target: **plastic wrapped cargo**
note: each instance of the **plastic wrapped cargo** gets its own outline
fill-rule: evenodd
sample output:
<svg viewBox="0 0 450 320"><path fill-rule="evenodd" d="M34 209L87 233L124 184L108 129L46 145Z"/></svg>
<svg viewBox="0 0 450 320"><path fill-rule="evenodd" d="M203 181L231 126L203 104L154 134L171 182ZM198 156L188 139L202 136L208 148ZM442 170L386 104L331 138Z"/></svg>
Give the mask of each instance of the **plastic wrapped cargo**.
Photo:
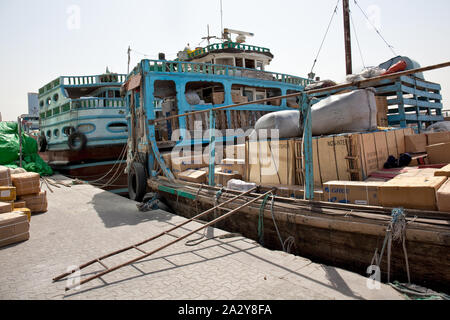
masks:
<svg viewBox="0 0 450 320"><path fill-rule="evenodd" d="M301 135L302 131L299 125L299 111L295 110L287 110L283 111L272 112L267 114L258 119L254 126L256 131L265 129L268 130L277 129L279 134L279 138L284 138L297 137Z"/></svg>
<svg viewBox="0 0 450 320"><path fill-rule="evenodd" d="M244 181L237 179L232 179L227 182L227 188L230 189L239 191L244 192L248 191L255 187L256 187L256 183L253 183Z"/></svg>
<svg viewBox="0 0 450 320"><path fill-rule="evenodd" d="M333 95L318 102L311 107L312 135L317 136L322 135L355 132L373 131L377 129L377 112L375 96L373 88L368 88L337 95ZM269 130L278 128L279 138L289 138L302 136L303 131L299 122L299 111L295 110L273 112L265 115L256 121L255 128L256 131L263 129ZM249 137L253 138L253 134Z"/></svg>
<svg viewBox="0 0 450 320"><path fill-rule="evenodd" d="M373 131L377 129L377 120L376 118L377 112L375 96L373 87L365 89L357 90L347 93L334 95L320 101L314 105L311 110L312 124L312 133L314 136L355 132Z"/></svg>

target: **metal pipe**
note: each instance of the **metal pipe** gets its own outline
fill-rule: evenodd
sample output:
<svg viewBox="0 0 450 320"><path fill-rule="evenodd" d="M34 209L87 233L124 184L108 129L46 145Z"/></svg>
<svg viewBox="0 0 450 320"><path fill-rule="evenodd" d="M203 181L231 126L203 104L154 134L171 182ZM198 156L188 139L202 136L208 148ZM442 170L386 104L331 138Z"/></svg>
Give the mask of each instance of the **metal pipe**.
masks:
<svg viewBox="0 0 450 320"><path fill-rule="evenodd" d="M183 236L180 237L152 251L144 255L131 260L103 271L98 274L94 275L83 280L79 284L75 283L65 288L66 291L76 286L81 285L87 282L123 267L138 261L160 251L165 248L182 240L197 232L218 222L228 217L237 212L243 208L258 200L273 192L275 190L271 188L271 190L253 199L237 208L232 210L227 213L192 231Z"/></svg>
<svg viewBox="0 0 450 320"><path fill-rule="evenodd" d="M213 211L218 208L222 207L224 205L236 200L241 197L249 194L257 190L257 186L245 192L241 193L234 197L218 205L199 214L188 220L187 220L180 224L158 234L148 239L141 242L124 248L107 254L99 258L97 258L79 266L78 265L78 269L82 269L86 267L99 261L120 253L134 248L140 251L142 251L136 247L156 239L189 223ZM62 274L52 279L54 282L59 280L73 273L75 271L71 271Z"/></svg>

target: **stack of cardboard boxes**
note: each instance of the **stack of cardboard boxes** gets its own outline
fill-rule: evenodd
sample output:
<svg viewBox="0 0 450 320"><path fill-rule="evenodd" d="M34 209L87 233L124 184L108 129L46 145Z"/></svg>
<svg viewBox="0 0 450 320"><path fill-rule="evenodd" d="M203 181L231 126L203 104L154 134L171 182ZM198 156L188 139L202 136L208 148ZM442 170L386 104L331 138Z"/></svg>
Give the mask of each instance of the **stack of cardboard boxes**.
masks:
<svg viewBox="0 0 450 320"><path fill-rule="evenodd" d="M29 239L29 225L32 213L38 213L47 211L47 202L46 193L40 190L40 176L38 173L26 172L14 173L14 171L0 165L0 247L19 242L24 241Z"/></svg>
<svg viewBox="0 0 450 320"><path fill-rule="evenodd" d="M428 133L405 135L405 146L406 152L413 154L413 160L411 165L432 164L441 164L450 163L450 132L434 132L432 133ZM420 160L424 158L424 162Z"/></svg>
<svg viewBox="0 0 450 320"><path fill-rule="evenodd" d="M324 197L326 201L380 206L387 207L399 207L422 210L450 212L450 164L441 169L433 168L411 168L407 170L399 170L392 179L385 181L366 181L362 182L338 181L331 181L324 184ZM425 164L446 164L450 163L450 132L445 132L434 133L405 135L405 151L413 155L413 160L419 161L420 155L424 156L426 160ZM412 163L415 165L424 163Z"/></svg>
<svg viewBox="0 0 450 320"><path fill-rule="evenodd" d="M0 247L2 247L14 243L26 240L29 238L29 231L30 211L25 207L25 203L22 201L17 201L16 188L12 183L10 169L0 165Z"/></svg>
<svg viewBox="0 0 450 320"><path fill-rule="evenodd" d="M166 153L162 155L165 163L173 173L176 178L181 180L198 183L208 183L209 163L209 157L207 153L203 154L202 152L194 152L189 156L182 156L172 153ZM242 179L245 174L245 158L244 160L245 145L240 145L228 146L225 148L216 149L216 160L220 162L220 165L215 165L215 184L218 185L226 186L229 180L234 179ZM225 153L223 155L221 151Z"/></svg>

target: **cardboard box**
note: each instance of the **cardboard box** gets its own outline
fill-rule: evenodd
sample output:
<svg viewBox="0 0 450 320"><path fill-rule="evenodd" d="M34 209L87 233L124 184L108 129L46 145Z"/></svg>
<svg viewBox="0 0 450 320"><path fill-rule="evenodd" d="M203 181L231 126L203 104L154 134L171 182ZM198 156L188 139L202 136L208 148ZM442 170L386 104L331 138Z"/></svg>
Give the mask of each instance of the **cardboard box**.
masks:
<svg viewBox="0 0 450 320"><path fill-rule="evenodd" d="M27 240L29 237L29 223L28 219L26 215L20 212L10 212L8 213L0 214L0 247L21 241Z"/></svg>
<svg viewBox="0 0 450 320"><path fill-rule="evenodd" d="M450 142L448 143L442 143L438 144L430 145L426 147L426 150L430 164L445 164L450 163Z"/></svg>
<svg viewBox="0 0 450 320"><path fill-rule="evenodd" d="M414 134L412 135L406 135L404 136L405 142L405 152L410 153L417 153L426 152L427 140L427 136L424 134Z"/></svg>
<svg viewBox="0 0 450 320"><path fill-rule="evenodd" d="M14 201L13 204L13 209L18 208L22 208L26 207L26 205L25 201Z"/></svg>
<svg viewBox="0 0 450 320"><path fill-rule="evenodd" d="M370 182L348 181L330 181L323 184L323 192L324 200L329 202L348 203L362 205L380 206L378 194L378 187L383 185L385 182L377 181Z"/></svg>
<svg viewBox="0 0 450 320"><path fill-rule="evenodd" d="M16 188L16 195L18 196L32 194L36 194L40 192L40 176L38 173L30 172L25 172L27 173L11 174L12 183Z"/></svg>
<svg viewBox="0 0 450 320"><path fill-rule="evenodd" d="M270 141L248 141L246 145L248 157L247 163L248 169L247 181L265 185L268 184L272 185L276 184L295 185L295 161L294 140L283 140L277 141L274 140Z"/></svg>
<svg viewBox="0 0 450 320"><path fill-rule="evenodd" d="M227 186L228 181L232 179L242 179L242 177L240 174L234 173L216 172L215 173L215 178L214 176L215 181L214 181L216 186L217 185Z"/></svg>
<svg viewBox="0 0 450 320"><path fill-rule="evenodd" d="M439 189L436 194L438 210L442 212L449 212L450 214L450 180L447 180Z"/></svg>
<svg viewBox="0 0 450 320"><path fill-rule="evenodd" d="M27 208L15 208L14 207L13 212L18 212L22 213L27 216L29 223L31 220L31 210Z"/></svg>
<svg viewBox="0 0 450 320"><path fill-rule="evenodd" d="M435 132L431 133L428 133L426 134L427 138L427 145L431 145L435 144L442 143L450 142L450 132Z"/></svg>
<svg viewBox="0 0 450 320"><path fill-rule="evenodd" d="M13 204L8 202L0 202L0 214L9 212L13 211Z"/></svg>
<svg viewBox="0 0 450 320"><path fill-rule="evenodd" d="M226 145L225 143L224 152L224 158L231 159L245 159L245 144L231 145Z"/></svg>
<svg viewBox="0 0 450 320"><path fill-rule="evenodd" d="M0 166L0 186L11 186L11 180L10 169L6 167L2 166Z"/></svg>
<svg viewBox="0 0 450 320"><path fill-rule="evenodd" d="M172 170L174 174L179 173L180 173L189 169L196 169L201 168L207 165L208 165L207 160L208 159L204 159L203 155L199 154L200 155L196 155L184 157L172 157L171 162L171 164Z"/></svg>
<svg viewBox="0 0 450 320"><path fill-rule="evenodd" d="M447 165L440 169L437 169L434 173L435 176L443 176L450 177L450 164L448 165Z"/></svg>
<svg viewBox="0 0 450 320"><path fill-rule="evenodd" d="M388 127L388 117L387 119L388 108L387 97L381 96L375 96L376 101L377 113L377 126L380 127Z"/></svg>
<svg viewBox="0 0 450 320"><path fill-rule="evenodd" d="M224 102L224 92L213 92L212 95L212 103L215 104L223 104Z"/></svg>
<svg viewBox="0 0 450 320"><path fill-rule="evenodd" d="M25 201L27 209L28 207L31 211L31 213L39 213L46 212L48 204L46 195L46 191L42 192L37 193L39 194L26 195L22 196L21 195L19 200Z"/></svg>
<svg viewBox="0 0 450 320"><path fill-rule="evenodd" d="M248 98L247 96L243 96L239 94L232 93L232 99L233 103L237 104L238 103L243 103L248 102Z"/></svg>
<svg viewBox="0 0 450 320"><path fill-rule="evenodd" d="M207 173L206 171L191 169L186 170L180 173L176 174L177 178L183 180L198 183L206 183L207 179Z"/></svg>
<svg viewBox="0 0 450 320"><path fill-rule="evenodd" d="M387 207L399 207L415 209L430 210L437 210L436 196L436 192L446 180L446 177L430 177L416 176L414 177L397 177L379 186L379 199L382 206Z"/></svg>
<svg viewBox="0 0 450 320"><path fill-rule="evenodd" d="M227 158L222 160L221 166L222 168L222 172L233 173L238 173L242 176L244 176L245 170L245 160L243 159L231 159Z"/></svg>
<svg viewBox="0 0 450 320"><path fill-rule="evenodd" d="M0 201L12 201L16 200L16 188L11 186L0 186Z"/></svg>

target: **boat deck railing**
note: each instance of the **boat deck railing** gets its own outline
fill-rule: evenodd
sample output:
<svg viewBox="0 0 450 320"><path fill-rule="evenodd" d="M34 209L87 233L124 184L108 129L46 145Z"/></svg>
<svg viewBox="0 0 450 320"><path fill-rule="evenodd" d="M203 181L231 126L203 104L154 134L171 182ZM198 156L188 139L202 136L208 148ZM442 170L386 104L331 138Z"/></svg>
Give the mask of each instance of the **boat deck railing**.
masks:
<svg viewBox="0 0 450 320"><path fill-rule="evenodd" d="M207 47L197 48L191 52L187 53L189 58L194 58L214 51L226 49L231 49L229 48L246 51L251 51L261 53L270 53L270 49L262 47L240 43L234 42L225 42L223 43L217 43L206 46Z"/></svg>
<svg viewBox="0 0 450 320"><path fill-rule="evenodd" d="M72 99L61 105L56 107L40 113L40 119L45 119L67 112L77 110L91 109L112 108L125 108L125 101L121 98L105 98L94 97L90 98Z"/></svg>
<svg viewBox="0 0 450 320"><path fill-rule="evenodd" d="M126 76L125 74L118 74L113 73L109 74L96 75L78 76L62 76L52 81L43 87L39 89L39 95L43 94L59 86L85 86L108 85L118 85L122 84L125 80Z"/></svg>
<svg viewBox="0 0 450 320"><path fill-rule="evenodd" d="M232 66L194 62L159 60L155 60L145 59L149 65L149 70L152 72L165 73L191 73L207 75L214 75L234 77L252 78L256 79L280 82L302 86L306 86L314 81L313 80L304 78L281 73Z"/></svg>

